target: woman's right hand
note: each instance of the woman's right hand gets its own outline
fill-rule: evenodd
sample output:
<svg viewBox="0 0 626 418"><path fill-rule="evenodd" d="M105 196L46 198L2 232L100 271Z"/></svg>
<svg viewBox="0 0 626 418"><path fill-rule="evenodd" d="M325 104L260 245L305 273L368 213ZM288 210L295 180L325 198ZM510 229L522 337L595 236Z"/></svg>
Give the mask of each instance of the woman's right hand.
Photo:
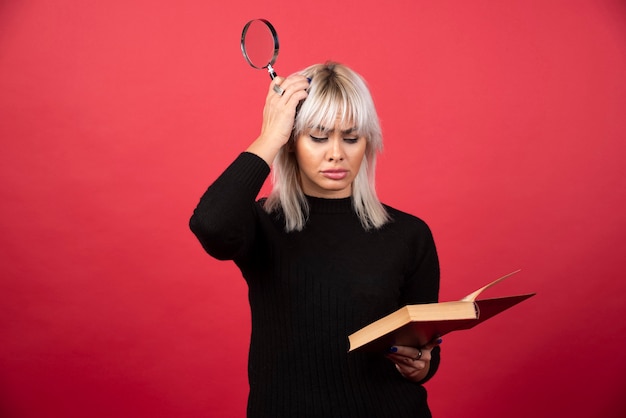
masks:
<svg viewBox="0 0 626 418"><path fill-rule="evenodd" d="M284 79L280 77L276 77L270 84L263 113L263 120L260 136L250 146L247 151L258 155L271 165L280 148L288 142L294 125L296 113L296 109L300 101L307 97L307 90L309 86L309 80L305 77L298 74L294 74ZM282 95L275 90L275 85L280 92L282 88Z"/></svg>

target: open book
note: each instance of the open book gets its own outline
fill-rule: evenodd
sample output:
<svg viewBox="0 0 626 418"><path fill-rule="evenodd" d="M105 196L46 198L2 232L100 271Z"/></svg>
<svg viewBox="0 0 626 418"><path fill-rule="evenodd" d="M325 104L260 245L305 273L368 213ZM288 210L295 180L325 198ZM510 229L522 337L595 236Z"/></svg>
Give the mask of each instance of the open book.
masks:
<svg viewBox="0 0 626 418"><path fill-rule="evenodd" d="M408 305L380 319L349 335L350 350L384 351L393 345L399 345L415 347L422 347L437 338L453 331L471 328L515 305L535 295L534 293L488 299L475 300L483 291L501 281L520 271L516 270L490 283L458 301L423 304Z"/></svg>

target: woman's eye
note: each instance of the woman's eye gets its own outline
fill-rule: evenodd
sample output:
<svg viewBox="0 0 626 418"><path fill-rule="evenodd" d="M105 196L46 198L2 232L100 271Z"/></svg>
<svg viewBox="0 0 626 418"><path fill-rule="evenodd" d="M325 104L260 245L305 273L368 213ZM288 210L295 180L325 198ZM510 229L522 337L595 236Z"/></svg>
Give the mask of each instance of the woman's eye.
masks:
<svg viewBox="0 0 626 418"><path fill-rule="evenodd" d="M309 135L311 139L315 142L322 142L328 139L327 137L317 137L313 135Z"/></svg>
<svg viewBox="0 0 626 418"><path fill-rule="evenodd" d="M344 141L349 144L354 144L358 142L359 138L357 137L355 138L344 138Z"/></svg>

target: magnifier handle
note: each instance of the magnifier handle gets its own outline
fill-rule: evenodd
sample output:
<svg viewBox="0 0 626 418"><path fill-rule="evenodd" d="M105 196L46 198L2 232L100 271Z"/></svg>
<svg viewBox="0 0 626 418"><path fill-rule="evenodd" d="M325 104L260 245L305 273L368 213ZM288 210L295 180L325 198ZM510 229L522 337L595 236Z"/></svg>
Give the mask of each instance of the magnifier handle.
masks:
<svg viewBox="0 0 626 418"><path fill-rule="evenodd" d="M273 80L277 75L275 71L271 65L272 64L268 64L267 67L268 72L271 79Z"/></svg>

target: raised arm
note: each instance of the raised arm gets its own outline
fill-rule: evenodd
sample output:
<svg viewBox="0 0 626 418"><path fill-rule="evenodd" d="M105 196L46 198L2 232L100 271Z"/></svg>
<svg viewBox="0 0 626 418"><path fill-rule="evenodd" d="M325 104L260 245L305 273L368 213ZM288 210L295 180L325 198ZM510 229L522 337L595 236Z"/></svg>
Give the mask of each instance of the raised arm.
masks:
<svg viewBox="0 0 626 418"><path fill-rule="evenodd" d="M220 259L236 259L245 255L255 237L256 225L256 198L265 180L269 174L271 165L280 148L288 142L293 127L296 110L299 101L306 98L309 81L300 75L294 75L284 79L277 77L270 84L263 113L263 122L260 135L218 178L203 195L190 220L190 228L197 237L205 250L214 257ZM277 84L285 91L281 96L273 89Z"/></svg>

